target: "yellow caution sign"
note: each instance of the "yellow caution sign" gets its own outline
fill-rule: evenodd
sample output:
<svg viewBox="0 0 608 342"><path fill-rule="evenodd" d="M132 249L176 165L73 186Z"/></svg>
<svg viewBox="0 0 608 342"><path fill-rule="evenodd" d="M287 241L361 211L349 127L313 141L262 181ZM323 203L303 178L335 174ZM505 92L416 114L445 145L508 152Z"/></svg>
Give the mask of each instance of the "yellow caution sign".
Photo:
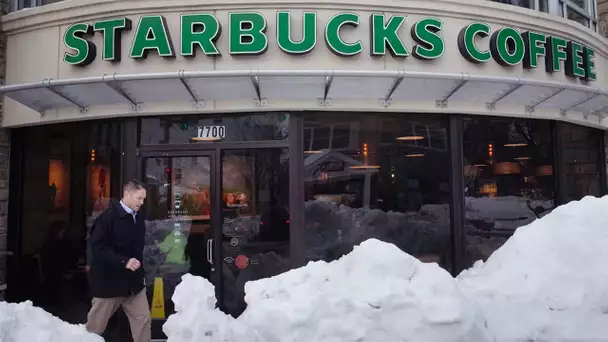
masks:
<svg viewBox="0 0 608 342"><path fill-rule="evenodd" d="M151 316L154 319L165 319L165 303L164 296L163 281L162 277L157 277L154 282L153 293L152 305Z"/></svg>

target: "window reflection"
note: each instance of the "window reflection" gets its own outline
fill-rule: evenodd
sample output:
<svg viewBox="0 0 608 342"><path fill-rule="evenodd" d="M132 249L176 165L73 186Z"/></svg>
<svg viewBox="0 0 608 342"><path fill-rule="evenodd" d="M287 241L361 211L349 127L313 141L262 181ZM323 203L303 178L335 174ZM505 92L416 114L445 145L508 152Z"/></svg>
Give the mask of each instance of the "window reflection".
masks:
<svg viewBox="0 0 608 342"><path fill-rule="evenodd" d="M562 141L564 169L566 173L565 201L578 200L587 195L597 196L601 196L600 180L602 167L601 166L601 137L602 131L595 129L578 125L565 123L560 123L558 127L559 131L558 135Z"/></svg>
<svg viewBox="0 0 608 342"><path fill-rule="evenodd" d="M446 121L434 116L339 113L306 114L304 121L304 141L305 223L307 238L307 259L312 260L334 260L351 251L354 246L371 237L395 244L403 250L423 260L436 262L445 268L450 268L449 163L447 144Z"/></svg>
<svg viewBox="0 0 608 342"><path fill-rule="evenodd" d="M546 121L497 119L493 118L476 118L464 120L464 139L463 143L464 155L465 198L467 247L466 254L469 265L480 259L485 260L510 237L517 228L547 214L554 206L555 189L553 171L553 151L550 122Z"/></svg>
<svg viewBox="0 0 608 342"><path fill-rule="evenodd" d="M95 219L106 207L111 194L116 195L117 182L120 135L120 122L96 121L29 127L15 130L12 141L24 152L23 164L17 169L21 174L22 197L10 200L21 201L20 207L26 208L19 220L19 246L14 246L19 263L19 268L11 279L11 300L17 301L32 300L35 305L72 324L85 323L90 302L86 269L87 262L86 237Z"/></svg>

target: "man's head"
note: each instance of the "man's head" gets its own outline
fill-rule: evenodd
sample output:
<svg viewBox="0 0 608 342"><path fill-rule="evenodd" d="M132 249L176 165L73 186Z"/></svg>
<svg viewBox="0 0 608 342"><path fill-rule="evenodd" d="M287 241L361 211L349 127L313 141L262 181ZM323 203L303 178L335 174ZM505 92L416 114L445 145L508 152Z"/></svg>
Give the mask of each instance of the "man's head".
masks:
<svg viewBox="0 0 608 342"><path fill-rule="evenodd" d="M142 182L135 180L130 180L123 188L123 196L122 200L125 205L131 209L135 211L139 210L143 204L146 197L146 190L145 186Z"/></svg>

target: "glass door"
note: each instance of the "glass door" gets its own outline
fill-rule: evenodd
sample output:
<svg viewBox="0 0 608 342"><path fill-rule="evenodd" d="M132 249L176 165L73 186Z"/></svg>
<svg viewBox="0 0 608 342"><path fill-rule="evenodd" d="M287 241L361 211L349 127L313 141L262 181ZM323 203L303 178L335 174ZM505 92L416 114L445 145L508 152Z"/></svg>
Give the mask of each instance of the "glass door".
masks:
<svg viewBox="0 0 608 342"><path fill-rule="evenodd" d="M235 317L241 314L246 307L244 289L246 282L270 277L289 270L290 262L289 152L287 148L268 148L266 149L228 149L220 151L221 175L221 245L218 256L221 266L221 307L223 311Z"/></svg>
<svg viewBox="0 0 608 342"><path fill-rule="evenodd" d="M219 283L214 266L215 257L213 245L217 230L212 228L219 226L219 203L217 195L217 174L214 152L163 153L144 156L143 165L144 180L148 188L147 198L145 208L147 219L147 229L143 263L146 271L146 284L153 322L153 339L166 338L162 332L162 327L169 315L174 313L173 303L171 298L183 275L188 273L206 278L216 286L216 295L219 299Z"/></svg>
<svg viewBox="0 0 608 342"><path fill-rule="evenodd" d="M147 228L144 263L148 296L153 320L153 338L165 338L162 332L162 326L174 310L171 298L183 275L188 273L208 279L215 287L218 308L236 318L246 308L244 288L246 282L272 276L287 271L290 267L289 238L290 221L289 204L289 156L287 148L254 149L219 149L212 151L152 152L143 155L143 176L148 188L146 204Z"/></svg>

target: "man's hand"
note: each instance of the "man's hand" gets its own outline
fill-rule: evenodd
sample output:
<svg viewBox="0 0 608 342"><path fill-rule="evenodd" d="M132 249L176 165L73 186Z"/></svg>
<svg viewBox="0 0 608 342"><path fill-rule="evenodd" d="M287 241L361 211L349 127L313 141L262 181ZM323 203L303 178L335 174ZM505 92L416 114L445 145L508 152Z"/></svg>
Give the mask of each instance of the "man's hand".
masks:
<svg viewBox="0 0 608 342"><path fill-rule="evenodd" d="M132 259L129 259L126 265L126 268L132 271L135 271L141 267L141 263L136 259L134 258L130 258Z"/></svg>

